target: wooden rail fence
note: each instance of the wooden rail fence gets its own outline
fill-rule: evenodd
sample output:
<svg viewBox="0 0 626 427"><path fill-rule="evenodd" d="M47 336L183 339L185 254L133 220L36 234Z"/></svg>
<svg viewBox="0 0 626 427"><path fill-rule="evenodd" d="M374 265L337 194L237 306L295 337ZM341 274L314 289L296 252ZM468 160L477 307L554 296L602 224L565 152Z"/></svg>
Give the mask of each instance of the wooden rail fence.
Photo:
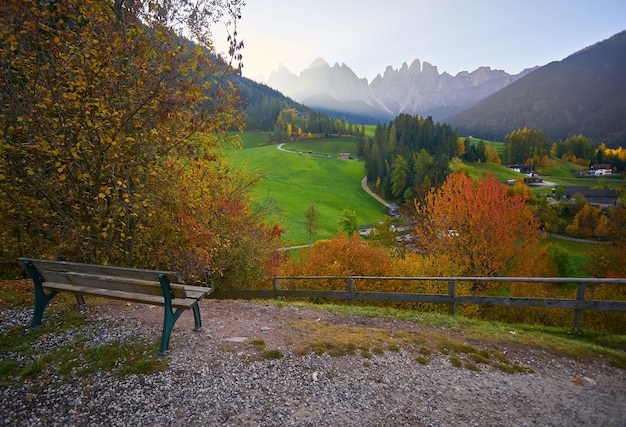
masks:
<svg viewBox="0 0 626 427"><path fill-rule="evenodd" d="M210 297L220 299L255 299L304 298L335 299L346 300L351 304L355 301L374 301L446 304L449 306L449 314L455 316L457 304L467 304L538 307L572 309L574 313L572 328L574 332L580 332L582 328L583 310L610 311L626 311L626 301L586 300L585 296L587 285L626 284L626 279L586 278L507 277L387 277L365 276L278 276L273 279L273 289L232 291L217 291ZM538 298L494 296L457 295L457 282L483 283L487 282L532 283L576 284L576 294L574 299ZM448 294L434 294L362 291L355 290L355 281L427 281L448 282ZM280 288L281 282L296 282L306 280L324 281L335 280L343 280L346 284L345 290L314 290L289 287Z"/></svg>

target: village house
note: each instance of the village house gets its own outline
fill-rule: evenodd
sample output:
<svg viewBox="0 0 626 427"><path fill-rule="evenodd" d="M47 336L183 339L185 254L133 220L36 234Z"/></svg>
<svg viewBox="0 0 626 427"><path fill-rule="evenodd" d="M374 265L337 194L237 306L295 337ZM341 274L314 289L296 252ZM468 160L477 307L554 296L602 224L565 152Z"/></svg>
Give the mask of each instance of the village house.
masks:
<svg viewBox="0 0 626 427"><path fill-rule="evenodd" d="M521 164L511 164L506 166L508 168L531 177L534 175L534 167L533 165Z"/></svg>
<svg viewBox="0 0 626 427"><path fill-rule="evenodd" d="M613 169L612 165L608 164L596 164L598 165L593 165L590 167L590 171L592 175L599 176L609 175L613 173Z"/></svg>

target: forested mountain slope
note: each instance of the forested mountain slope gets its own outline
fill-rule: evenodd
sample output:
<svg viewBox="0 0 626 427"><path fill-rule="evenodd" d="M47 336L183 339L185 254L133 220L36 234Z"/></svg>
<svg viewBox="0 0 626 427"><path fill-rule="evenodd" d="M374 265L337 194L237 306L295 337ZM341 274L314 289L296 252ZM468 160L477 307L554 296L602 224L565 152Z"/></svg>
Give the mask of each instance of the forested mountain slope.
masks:
<svg viewBox="0 0 626 427"><path fill-rule="evenodd" d="M457 115L447 118L446 122L459 129L460 134L501 141L504 136L514 130L526 127L542 130L547 136L556 140L563 139L573 135L582 134L597 141L605 141L609 146L626 145L626 31L578 52L560 61L553 62L536 70Z"/></svg>

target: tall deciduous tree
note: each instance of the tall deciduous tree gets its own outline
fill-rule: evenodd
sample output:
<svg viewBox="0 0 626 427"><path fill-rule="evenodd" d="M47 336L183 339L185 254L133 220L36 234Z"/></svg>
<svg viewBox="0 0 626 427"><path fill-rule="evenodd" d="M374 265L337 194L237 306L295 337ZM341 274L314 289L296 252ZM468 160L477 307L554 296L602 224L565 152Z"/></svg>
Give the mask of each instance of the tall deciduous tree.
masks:
<svg viewBox="0 0 626 427"><path fill-rule="evenodd" d="M305 213L306 225L306 229L310 239L310 246L313 242L313 235L319 231L319 222L318 224L319 213L317 209L315 204L311 204L307 209Z"/></svg>
<svg viewBox="0 0 626 427"><path fill-rule="evenodd" d="M202 1L178 0L159 1L87 0L78 2L25 0L2 3L0 14L0 215L3 224L2 239L4 261L15 261L16 256L64 257L72 260L134 266L177 269L192 277L208 273L223 274L233 267L218 261L224 252L233 251L237 233L250 229L248 237L272 239L272 228L267 229L251 214L245 189L251 184L250 178L235 175L223 161L221 149L230 129L242 126L238 93L225 77L237 71L211 49L210 27L220 15L235 22L240 18L238 1ZM237 62L241 45L232 33L229 56ZM194 37L196 45L180 37L183 31ZM254 227L237 229L231 224L245 225Z"/></svg>
<svg viewBox="0 0 626 427"><path fill-rule="evenodd" d="M338 223L343 231L345 232L348 237L355 233L358 229L358 225L356 212L346 209L342 211L342 216Z"/></svg>
<svg viewBox="0 0 626 427"><path fill-rule="evenodd" d="M429 254L444 254L461 265L462 274L472 276L523 275L540 275L544 271L540 268L546 249L540 243L541 235L538 222L521 195L508 196L506 187L501 184L492 176L476 181L462 173L450 174L440 189L434 189L428 194L424 203L416 204L417 216L417 224L415 228L417 243L423 252Z"/></svg>

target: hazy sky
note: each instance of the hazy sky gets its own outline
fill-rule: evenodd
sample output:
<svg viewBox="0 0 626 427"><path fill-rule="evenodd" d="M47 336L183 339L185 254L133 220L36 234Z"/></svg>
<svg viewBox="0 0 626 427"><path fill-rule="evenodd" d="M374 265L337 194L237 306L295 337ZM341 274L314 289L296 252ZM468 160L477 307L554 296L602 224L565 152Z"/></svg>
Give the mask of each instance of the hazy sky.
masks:
<svg viewBox="0 0 626 427"><path fill-rule="evenodd" d="M244 40L243 60L245 76L262 81L281 63L297 75L317 58L322 57L332 66L335 62L347 64L359 77L365 77L370 81L389 65L396 69L404 62L410 63L415 59L428 62L453 75L461 71L472 71L482 65L516 74L524 69L562 59L576 51L626 30L626 0L329 0L246 0L238 30L239 38ZM222 35L215 31L217 49L225 50L219 39Z"/></svg>

